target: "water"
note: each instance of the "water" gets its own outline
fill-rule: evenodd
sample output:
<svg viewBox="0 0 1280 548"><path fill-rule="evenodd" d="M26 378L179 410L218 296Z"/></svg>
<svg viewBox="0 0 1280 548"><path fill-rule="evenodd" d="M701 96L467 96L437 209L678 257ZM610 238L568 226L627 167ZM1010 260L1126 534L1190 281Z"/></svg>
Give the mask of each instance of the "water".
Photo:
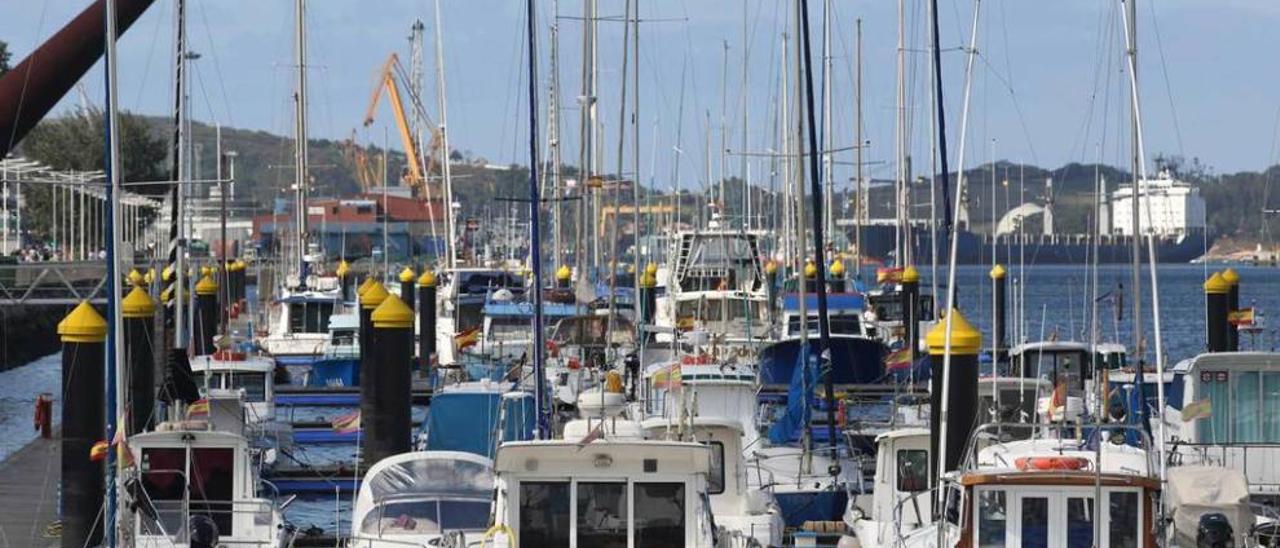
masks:
<svg viewBox="0 0 1280 548"><path fill-rule="evenodd" d="M1016 266L1008 267L1009 341L1014 342L1015 291L1025 286L1024 341L1048 340L1055 333L1059 340L1089 341L1090 292L1088 271L1084 266L1045 265L1027 268L1022 277ZM1205 323L1205 298L1201 284L1217 267L1202 265L1160 265L1158 275L1160 298L1162 343L1169 365L1204 352L1207 342ZM1121 265L1105 265L1098 268L1098 295L1114 294L1123 286L1123 317L1117 322L1115 299L1103 297L1098 302L1098 341L1119 342L1133 350L1131 268ZM983 346L991 345L992 290L988 267L962 266L957 271L958 302L962 314L984 333ZM1273 267L1235 267L1240 276L1240 302L1242 307L1252 306L1263 316L1280 312L1280 272ZM1154 324L1151 318L1150 276L1145 269L1142 273L1143 307L1148 359L1154 355ZM1276 346L1275 326L1269 326L1253 340L1246 333L1241 336L1241 350L1273 350ZM930 289L928 268L921 270L922 292ZM939 304L945 306L945 291L940 289Z"/></svg>
<svg viewBox="0 0 1280 548"><path fill-rule="evenodd" d="M33 428L34 402L40 393L54 394L53 423L58 424L61 412L61 400L59 396L61 381L61 353L38 359L26 365L6 371L0 371L0 460L4 459L36 438L38 432Z"/></svg>

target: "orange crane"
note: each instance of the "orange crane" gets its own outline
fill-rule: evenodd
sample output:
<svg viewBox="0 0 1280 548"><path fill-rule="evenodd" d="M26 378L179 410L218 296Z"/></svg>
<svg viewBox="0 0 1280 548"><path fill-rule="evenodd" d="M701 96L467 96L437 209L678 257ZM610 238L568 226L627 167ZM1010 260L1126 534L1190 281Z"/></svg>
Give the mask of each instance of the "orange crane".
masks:
<svg viewBox="0 0 1280 548"><path fill-rule="evenodd" d="M373 123L381 96L385 90L394 116L402 144L405 150L408 167L408 173L403 181L417 193L423 190L428 175L437 169L437 161L435 157L439 150L441 141L438 128L428 120L431 137L426 153L427 159L425 167L418 155L418 149L407 119L398 82L405 80L403 67L400 63L397 54L391 53L378 74L363 123L366 128ZM415 110L423 111L418 97L411 97Z"/></svg>
<svg viewBox="0 0 1280 548"><path fill-rule="evenodd" d="M373 169L369 162L368 151L356 143L356 132L353 128L350 138L341 142L341 149L346 160L354 165L356 179L362 191L367 192L371 191L377 178Z"/></svg>

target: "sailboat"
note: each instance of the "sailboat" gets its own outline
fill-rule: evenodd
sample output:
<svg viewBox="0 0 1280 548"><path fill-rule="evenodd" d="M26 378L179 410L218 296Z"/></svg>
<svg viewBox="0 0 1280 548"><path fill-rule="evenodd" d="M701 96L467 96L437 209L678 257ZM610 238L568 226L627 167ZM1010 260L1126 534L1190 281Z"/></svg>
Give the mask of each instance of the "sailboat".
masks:
<svg viewBox="0 0 1280 548"><path fill-rule="evenodd" d="M337 277L320 275L324 255L316 248L308 247L307 209L308 179L307 95L305 13L300 1L295 25L295 62L296 66L295 103L294 212L293 270L284 275L268 318L269 331L257 342L274 360L278 368L292 368L291 373L303 373L322 353L329 338L330 318L342 304Z"/></svg>

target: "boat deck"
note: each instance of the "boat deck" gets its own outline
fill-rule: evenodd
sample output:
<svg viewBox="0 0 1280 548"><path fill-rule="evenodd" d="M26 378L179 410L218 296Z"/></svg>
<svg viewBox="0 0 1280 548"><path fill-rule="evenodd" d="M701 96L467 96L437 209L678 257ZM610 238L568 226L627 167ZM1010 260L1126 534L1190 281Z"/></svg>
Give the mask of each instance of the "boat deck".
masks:
<svg viewBox="0 0 1280 548"><path fill-rule="evenodd" d="M0 462L0 486L3 493L0 497L0 545L41 547L58 546L60 542L55 524L58 513L58 492L60 481L60 439L56 435L51 439L38 438Z"/></svg>

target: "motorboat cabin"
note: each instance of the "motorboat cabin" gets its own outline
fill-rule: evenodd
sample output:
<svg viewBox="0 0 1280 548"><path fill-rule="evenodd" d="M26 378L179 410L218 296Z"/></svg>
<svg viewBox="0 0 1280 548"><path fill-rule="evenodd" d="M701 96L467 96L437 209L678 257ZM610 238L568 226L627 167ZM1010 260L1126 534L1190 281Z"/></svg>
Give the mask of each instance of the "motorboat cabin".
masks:
<svg viewBox="0 0 1280 548"><path fill-rule="evenodd" d="M315 290L309 289L292 292L276 301L269 319L269 332L258 341L265 351L274 358L279 365L292 368L301 374L321 355L329 338L330 319L339 303L340 296L337 290Z"/></svg>
<svg viewBox="0 0 1280 548"><path fill-rule="evenodd" d="M868 336L869 334L863 322L864 304L863 295L856 293L832 293L827 295L828 316L831 335ZM800 295L796 293L783 295L781 335L783 339L799 337L802 327L800 308ZM809 333L810 337L816 337L819 332L817 294L805 294L805 303L804 327Z"/></svg>
<svg viewBox="0 0 1280 548"><path fill-rule="evenodd" d="M493 467L490 459L467 452L445 451L426 451L399 454L381 460L370 468L361 484L352 513L352 533L348 548L396 548L406 546L438 546L448 538L463 541L452 545L466 546L481 540L489 526L493 497Z"/></svg>
<svg viewBox="0 0 1280 548"><path fill-rule="evenodd" d="M359 319L357 314L331 314L329 322L329 335L324 347L322 357L314 362L307 376L307 385L318 387L347 387L359 385L359 358L360 354L359 327Z"/></svg>
<svg viewBox="0 0 1280 548"><path fill-rule="evenodd" d="M698 547L715 545L711 511L707 502L712 449L702 443L596 439L588 442L561 440L504 443L498 450L496 465L495 536L502 535L507 545L527 548L558 547L620 547L633 546Z"/></svg>
<svg viewBox="0 0 1280 548"><path fill-rule="evenodd" d="M271 359L261 356L225 350L221 350L210 355L197 356L191 359L191 366L195 383L206 396L215 391L241 392L244 404L246 421L250 423L261 423L273 420L275 416L273 371L276 366Z"/></svg>
<svg viewBox="0 0 1280 548"><path fill-rule="evenodd" d="M280 508L272 498L259 493L259 471L254 452L246 438L232 432L208 430L208 422L188 421L179 423L161 423L155 431L132 435L127 442L137 467L127 473L137 476L126 479L128 496L132 498L127 515L137 548L154 548L184 546L190 541L188 525L195 517L215 525L220 547L285 547L291 532L285 525Z"/></svg>

